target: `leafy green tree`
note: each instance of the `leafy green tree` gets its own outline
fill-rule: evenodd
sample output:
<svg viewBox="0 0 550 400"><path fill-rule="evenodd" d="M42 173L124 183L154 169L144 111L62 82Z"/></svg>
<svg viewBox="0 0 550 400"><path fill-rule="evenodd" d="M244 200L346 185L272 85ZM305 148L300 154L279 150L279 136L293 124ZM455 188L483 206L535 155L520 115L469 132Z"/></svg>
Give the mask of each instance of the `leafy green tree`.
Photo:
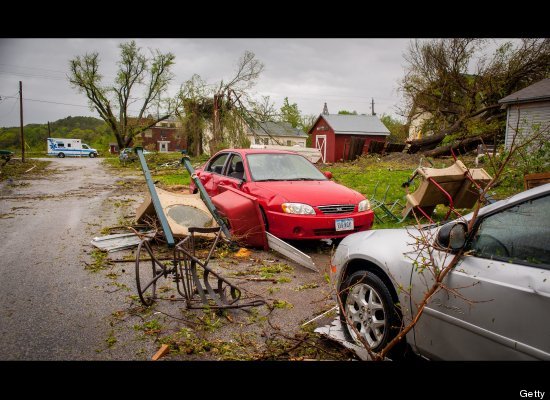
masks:
<svg viewBox="0 0 550 400"><path fill-rule="evenodd" d="M105 121L112 131L120 148L127 147L135 136L169 116L148 120L144 118L152 105L161 98L173 76L170 69L174 63L175 57L172 53L162 53L158 50L152 51L152 58L147 58L136 45L135 41L120 44L120 57L119 66L115 80L112 85L103 85L102 76L99 72L100 61L98 52L76 57L70 61L70 70L69 81L78 91L85 94L89 101L91 108L96 110L101 118ZM129 114L129 106L138 101L136 92L139 88L143 89L139 111L133 120Z"/></svg>
<svg viewBox="0 0 550 400"><path fill-rule="evenodd" d="M343 115L357 115L357 111L354 110L350 112L350 111L345 110L342 110L338 111L338 114Z"/></svg>
<svg viewBox="0 0 550 400"><path fill-rule="evenodd" d="M390 136L388 138L389 141L393 143L405 143L408 136L408 133L405 124L397 119L390 116L391 115L382 114L380 118L381 122L387 127L390 132Z"/></svg>
<svg viewBox="0 0 550 400"><path fill-rule="evenodd" d="M300 110L299 111L297 103L290 104L288 98L289 97L285 97L283 105L280 109L280 122L287 122L291 124L291 126L295 128L300 126L301 122L302 122Z"/></svg>

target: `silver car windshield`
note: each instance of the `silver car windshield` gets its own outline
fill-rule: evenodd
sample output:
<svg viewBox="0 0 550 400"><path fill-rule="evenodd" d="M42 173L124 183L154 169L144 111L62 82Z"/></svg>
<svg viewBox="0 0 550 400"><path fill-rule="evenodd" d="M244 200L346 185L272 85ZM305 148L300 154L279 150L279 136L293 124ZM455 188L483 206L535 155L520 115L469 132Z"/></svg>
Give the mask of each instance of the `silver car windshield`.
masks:
<svg viewBox="0 0 550 400"><path fill-rule="evenodd" d="M257 181L283 181L294 180L298 181L303 180L312 180L319 181L328 179L316 167L303 157L297 154L286 154L261 153L257 154L250 154L247 156L249 168L251 173L252 180Z"/></svg>

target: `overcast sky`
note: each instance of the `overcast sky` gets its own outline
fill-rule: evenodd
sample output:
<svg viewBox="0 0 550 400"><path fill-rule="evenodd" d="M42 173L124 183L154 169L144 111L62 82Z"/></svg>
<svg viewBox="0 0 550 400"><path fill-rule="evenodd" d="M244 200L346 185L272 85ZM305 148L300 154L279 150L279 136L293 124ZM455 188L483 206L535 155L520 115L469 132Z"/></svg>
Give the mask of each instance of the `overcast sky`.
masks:
<svg viewBox="0 0 550 400"><path fill-rule="evenodd" d="M210 84L234 74L236 63L245 50L252 51L265 66L256 86L252 90L255 95L269 95L278 109L286 96L291 103L296 103L303 114L320 114L325 101L331 114L343 109L371 114L371 97L375 102L375 113L397 115L399 103L398 82L404 75L403 55L411 39L136 39L137 45L147 52L148 48L173 53L176 57L173 71L175 76L169 89L169 94L174 95L181 84L196 73ZM23 81L24 123L44 123L71 116L99 116L89 109L86 97L70 86L67 79L69 60L75 56L97 51L101 60L100 69L106 83L112 82L119 56L119 44L132 39L0 39L0 127L19 125L18 81Z"/></svg>

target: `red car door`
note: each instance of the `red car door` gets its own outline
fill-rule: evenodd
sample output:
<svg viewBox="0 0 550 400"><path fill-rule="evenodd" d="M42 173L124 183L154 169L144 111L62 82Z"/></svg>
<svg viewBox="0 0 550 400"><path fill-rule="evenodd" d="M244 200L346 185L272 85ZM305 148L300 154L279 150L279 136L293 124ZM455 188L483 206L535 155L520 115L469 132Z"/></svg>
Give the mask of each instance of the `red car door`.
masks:
<svg viewBox="0 0 550 400"><path fill-rule="evenodd" d="M235 189L240 190L244 179L246 174L245 174L243 161L240 155L236 154L233 154L230 159L224 172L224 174L219 176L217 184L231 187ZM220 193L219 189L218 187L216 193Z"/></svg>
<svg viewBox="0 0 550 400"><path fill-rule="evenodd" d="M224 167L226 163L230 153L222 153L217 156L211 160L201 173L200 172L199 178L209 196L213 196L219 193L218 190L218 186L222 177L223 177Z"/></svg>

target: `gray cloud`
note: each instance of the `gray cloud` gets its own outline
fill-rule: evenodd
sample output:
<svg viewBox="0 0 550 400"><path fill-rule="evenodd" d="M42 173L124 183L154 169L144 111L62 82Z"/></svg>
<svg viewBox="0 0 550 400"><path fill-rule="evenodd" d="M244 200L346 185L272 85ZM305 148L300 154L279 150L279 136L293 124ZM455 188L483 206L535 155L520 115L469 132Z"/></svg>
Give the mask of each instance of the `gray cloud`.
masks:
<svg viewBox="0 0 550 400"><path fill-rule="evenodd" d="M168 92L173 96L181 84L196 73L210 83L229 78L235 69L237 61L245 50L253 51L265 65L265 69L253 91L258 95L269 95L279 108L285 96L292 103L297 103L302 113L317 114L321 112L323 103L327 102L330 113L343 109L355 110L361 113L370 113L370 99L375 98L375 110L377 114L386 113L396 115L396 107L400 101L397 91L398 81L403 75L403 56L410 39L135 39L140 47L173 52L176 56L176 64L173 70L175 78ZM77 55L98 51L101 59L101 72L109 83L115 74L119 52L118 45L130 39L0 39L0 126L14 126L19 124L19 115L17 99L4 97L17 94L19 80L23 81L25 123L43 123L72 115L98 116L87 107L87 99L69 84L66 78L69 60ZM39 100L66 104L53 104L34 100Z"/></svg>

